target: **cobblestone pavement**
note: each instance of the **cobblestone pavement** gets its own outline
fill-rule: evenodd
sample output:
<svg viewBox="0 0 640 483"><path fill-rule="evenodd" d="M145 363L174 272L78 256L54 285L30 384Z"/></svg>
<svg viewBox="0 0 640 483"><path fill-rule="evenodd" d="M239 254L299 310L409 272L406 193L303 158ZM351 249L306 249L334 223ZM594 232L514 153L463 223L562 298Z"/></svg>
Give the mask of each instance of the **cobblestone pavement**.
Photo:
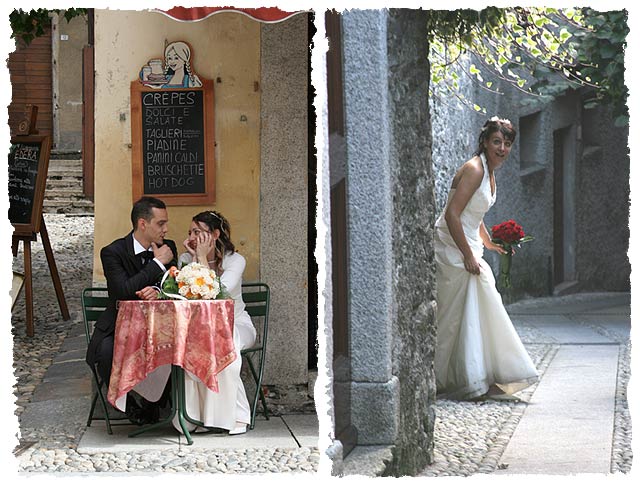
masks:
<svg viewBox="0 0 640 483"><path fill-rule="evenodd" d="M82 288L92 285L93 247L93 217L81 217L45 213L45 220L71 319L63 321L40 240L32 245L35 329L34 337L26 337L24 293L20 296L12 313L12 332L14 343L14 371L17 381L15 388L17 415L21 431L15 451L21 472L120 472L137 473L160 472L167 473L182 472L236 473L301 472L318 471L319 453L318 448L279 448L218 451L214 454L197 448L177 448L173 450L121 453L78 454L77 447L85 428L89 405L72 425L58 426L53 414L47 424L31 427L25 425L23 414L43 376L57 354L66 336L72 331L77 334L82 322L80 295ZM13 261L13 270L23 273L22 245L19 254Z"/></svg>
<svg viewBox="0 0 640 483"><path fill-rule="evenodd" d="M526 406L526 402L503 401L484 401L474 402L439 399L436 404L436 414L434 456L434 462L423 471L420 476L468 476L478 473L491 473L497 470L500 458ZM548 364L557 350L557 346L547 344L543 345L528 345L527 349L533 361L542 375ZM535 385L526 389L518 394L523 401L527 401L535 389Z"/></svg>
<svg viewBox="0 0 640 483"><path fill-rule="evenodd" d="M470 402L443 400L437 400L436 411L434 461L419 476L467 476L478 473L500 473L500 459L537 385L536 384L517 394L524 402L502 401L492 401ZM630 341L619 334L607 331L606 327L584 324L603 335L620 344L611 461L611 473L629 473L632 464L631 421L627 398L627 390L630 374ZM535 328L525 325L515 325L518 332L542 378L546 369L560 346L552 343L531 343L535 341L544 341L545 337ZM580 300L581 294L571 298L574 302ZM589 296L585 295L587 301Z"/></svg>

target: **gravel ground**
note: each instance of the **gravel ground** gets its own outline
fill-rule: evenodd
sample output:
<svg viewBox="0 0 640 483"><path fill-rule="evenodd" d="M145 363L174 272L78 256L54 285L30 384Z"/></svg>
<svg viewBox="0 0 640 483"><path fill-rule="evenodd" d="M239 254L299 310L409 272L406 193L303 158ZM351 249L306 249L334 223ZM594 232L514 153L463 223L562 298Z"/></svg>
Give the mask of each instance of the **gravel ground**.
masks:
<svg viewBox="0 0 640 483"><path fill-rule="evenodd" d="M86 414L79 415L77 424L62 428L55 425L54 419L49 427L25 428L23 423L16 451L20 472L78 472L82 473L105 472L150 473L196 472L221 473L315 472L318 468L319 452L317 448L286 448L231 450L213 453L199 449L183 448L172 450L125 453L80 454L75 450L85 429ZM63 321L41 242L32 243L32 251L35 333L34 337L26 337L24 294L20 295L12 314L12 333L14 340L14 367L17 383L15 387L16 413L21 424L21 415L69 331L82 323L80 296L81 289L92 284L93 249L93 218L52 214L45 214L45 220L71 319ZM18 255L13 260L13 269L23 273L22 243Z"/></svg>

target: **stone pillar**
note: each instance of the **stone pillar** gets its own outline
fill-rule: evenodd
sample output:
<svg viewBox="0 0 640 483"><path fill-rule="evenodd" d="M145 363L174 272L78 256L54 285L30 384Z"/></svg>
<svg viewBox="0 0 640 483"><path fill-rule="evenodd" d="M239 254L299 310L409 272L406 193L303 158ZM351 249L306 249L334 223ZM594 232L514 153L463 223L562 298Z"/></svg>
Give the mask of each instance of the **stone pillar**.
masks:
<svg viewBox="0 0 640 483"><path fill-rule="evenodd" d="M390 151L391 133L389 122L388 73L386 27L387 11L354 10L343 13L344 106L347 153L347 186L349 247L349 317L351 328L352 384L352 422L358 430L358 445L391 444L397 439L399 386L392 370L393 297L392 200L392 181Z"/></svg>
<svg viewBox="0 0 640 483"><path fill-rule="evenodd" d="M392 228L394 325L393 365L399 381L399 428L391 474L412 474L423 468L432 461L435 414L435 375L433 369L436 336L435 315L435 264L433 242L433 227L436 216L431 154L431 129L428 98L430 75L425 27L427 12L403 9L390 9L387 27L389 109L391 138L392 198L393 215Z"/></svg>
<svg viewBox="0 0 640 483"><path fill-rule="evenodd" d="M435 270L432 239L434 205L428 91L429 72L424 11L394 10L345 10L343 17L344 94L347 155L347 188L349 244L349 314L351 326L352 383L352 421L358 432L358 445L390 445L395 456L386 471L389 475L415 474L431 461L433 450L435 379L432 368L435 343Z"/></svg>
<svg viewBox="0 0 640 483"><path fill-rule="evenodd" d="M307 209L308 145L307 99L308 83L308 14L298 14L283 22L262 25L261 32L261 117L260 230L260 279L271 286L270 329L264 379L266 384L293 385L307 384L308 334Z"/></svg>

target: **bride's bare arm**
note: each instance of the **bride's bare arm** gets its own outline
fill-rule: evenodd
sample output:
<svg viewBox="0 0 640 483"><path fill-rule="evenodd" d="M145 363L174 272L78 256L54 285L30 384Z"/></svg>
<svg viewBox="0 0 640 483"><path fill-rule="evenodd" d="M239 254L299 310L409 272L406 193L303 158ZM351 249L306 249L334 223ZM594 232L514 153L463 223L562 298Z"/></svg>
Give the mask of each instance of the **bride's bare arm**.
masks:
<svg viewBox="0 0 640 483"><path fill-rule="evenodd" d="M456 177L457 181L454 194L448 205L445 215L445 219L450 233L457 246L462 253L464 260L465 269L471 273L476 274L480 274L480 267L478 262L472 252L463 230L460 218L462 212L475 192L479 187L483 178L483 167L472 159L463 165L460 172Z"/></svg>

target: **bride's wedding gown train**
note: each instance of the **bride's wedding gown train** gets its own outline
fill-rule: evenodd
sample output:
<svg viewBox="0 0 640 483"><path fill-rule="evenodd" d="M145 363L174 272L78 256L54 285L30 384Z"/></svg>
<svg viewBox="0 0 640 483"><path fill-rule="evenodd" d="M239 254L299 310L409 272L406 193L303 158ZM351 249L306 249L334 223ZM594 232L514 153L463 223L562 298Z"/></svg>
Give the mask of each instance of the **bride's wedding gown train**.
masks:
<svg viewBox="0 0 640 483"><path fill-rule="evenodd" d="M524 347L502 303L501 297L495 287L495 281L491 268L482 258L483 245L478 231L484 215L495 202L495 193L491 193L489 175L485 156L481 155L485 174L480 186L473 195L460 216L466 238L481 268L480 275L474 275L465 270L462 254L450 234L444 218L444 211L436 222L435 251L437 270L437 344L435 358L435 367L438 396L454 399L469 399L484 395L494 383L507 394L514 394L537 381L538 375L534 365ZM452 188L449 192L447 206L456 190Z"/></svg>

